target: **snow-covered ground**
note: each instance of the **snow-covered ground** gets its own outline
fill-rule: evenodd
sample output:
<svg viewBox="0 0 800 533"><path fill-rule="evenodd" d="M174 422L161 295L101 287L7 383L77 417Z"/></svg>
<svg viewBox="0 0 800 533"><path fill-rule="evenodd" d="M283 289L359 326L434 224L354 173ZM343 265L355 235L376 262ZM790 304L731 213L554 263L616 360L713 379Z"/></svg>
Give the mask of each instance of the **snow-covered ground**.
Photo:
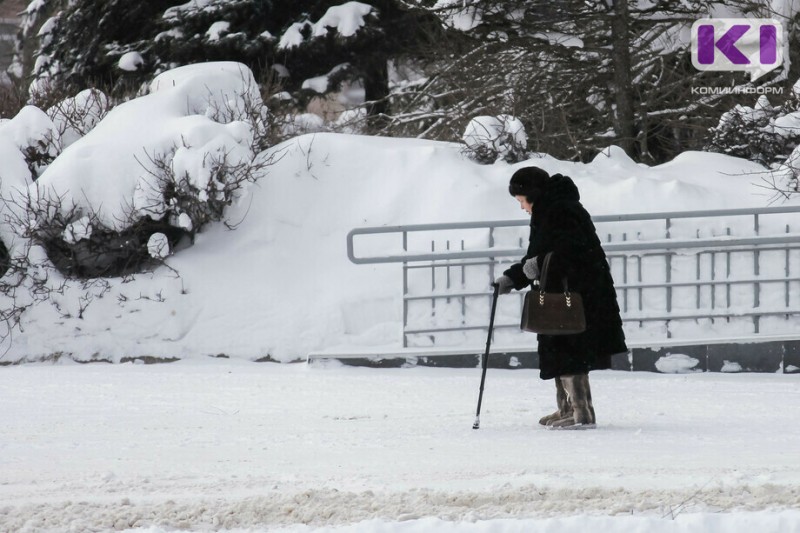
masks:
<svg viewBox="0 0 800 533"><path fill-rule="evenodd" d="M541 382L531 370L489 370L480 431L471 429L480 375L479 369L369 369L324 365L257 364L237 359L185 360L168 365L36 364L5 368L0 374L0 531L100 531L131 528L160 533L173 530L304 531L518 531L703 532L800 531L800 410L800 385L795 376L779 374L712 374L666 375L607 371L591 374L599 428L590 432L550 431L537 427L537 419L554 408L552 382Z"/></svg>

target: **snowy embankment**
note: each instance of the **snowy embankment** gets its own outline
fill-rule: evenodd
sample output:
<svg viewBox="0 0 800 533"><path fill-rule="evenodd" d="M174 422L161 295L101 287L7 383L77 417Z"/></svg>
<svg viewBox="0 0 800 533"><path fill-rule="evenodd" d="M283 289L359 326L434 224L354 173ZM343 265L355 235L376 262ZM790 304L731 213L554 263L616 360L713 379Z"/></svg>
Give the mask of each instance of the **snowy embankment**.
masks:
<svg viewBox="0 0 800 533"><path fill-rule="evenodd" d="M36 360L63 353L77 360L111 360L144 356L187 358L220 354L253 360L268 357L285 362L304 357L311 351L351 347L400 348L402 316L400 266L356 266L346 257L345 236L354 227L526 217L507 193L507 181L515 169L530 164L574 177L586 206L595 215L622 213L765 206L771 194L759 186L766 169L748 161L717 154L689 152L655 168L635 163L613 146L587 164L563 162L544 155L516 165L479 165L462 154L460 145L430 141L329 134L299 136L264 153L275 155L275 163L227 209L227 219L238 227L233 231L216 222L197 235L194 245L166 259L170 267L88 288L68 281L63 293L24 312L21 330L6 339L4 362ZM129 215L159 214L170 208L153 190L148 158L173 148L172 165L176 172L185 172L201 186L211 186L207 155L225 151L244 159L253 133L244 122L217 116L225 112L241 118L242 96L252 92L251 75L236 65L210 63L163 74L153 84L152 93L116 107L94 129L65 148L31 189L45 195L49 189L114 227ZM0 125L0 152L13 150L51 129L43 113L28 112ZM26 182L27 169L17 150L15 165L0 169L5 189Z"/></svg>
<svg viewBox="0 0 800 533"><path fill-rule="evenodd" d="M253 363L233 360L182 361L167 365L25 365L0 371L0 428L0 531L103 531L135 527L157 532L180 528L198 531L239 528L259 532L282 526L296 532L348 525L343 531L507 531L716 532L800 532L800 464L794 451L800 438L800 414L790 407L800 401L796 377L782 374L717 374L671 375L601 372L592 375L599 429L590 432L549 431L535 426L539 416L553 409L552 382L539 382L534 371L489 371L480 431L471 429L480 371L420 368L387 370Z"/></svg>

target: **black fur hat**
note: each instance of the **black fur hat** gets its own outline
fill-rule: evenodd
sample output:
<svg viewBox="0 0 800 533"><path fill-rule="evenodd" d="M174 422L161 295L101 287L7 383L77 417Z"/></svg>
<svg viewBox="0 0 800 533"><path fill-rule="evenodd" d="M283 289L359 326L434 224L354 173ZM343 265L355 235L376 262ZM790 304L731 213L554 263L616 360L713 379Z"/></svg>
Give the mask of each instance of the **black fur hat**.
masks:
<svg viewBox="0 0 800 533"><path fill-rule="evenodd" d="M542 194L550 177L547 172L537 167L525 167L516 171L512 176L509 185L509 193L513 196L520 195L524 195L530 203L535 203Z"/></svg>

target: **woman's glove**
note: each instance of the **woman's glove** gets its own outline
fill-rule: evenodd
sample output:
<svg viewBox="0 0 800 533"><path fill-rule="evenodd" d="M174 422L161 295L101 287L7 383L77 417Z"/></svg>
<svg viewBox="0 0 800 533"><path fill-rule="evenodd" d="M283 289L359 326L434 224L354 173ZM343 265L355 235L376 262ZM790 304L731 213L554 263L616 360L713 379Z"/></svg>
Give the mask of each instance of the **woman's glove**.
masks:
<svg viewBox="0 0 800 533"><path fill-rule="evenodd" d="M531 258L526 261L523 266L523 271L526 277L531 280L539 279L540 274L536 258Z"/></svg>
<svg viewBox="0 0 800 533"><path fill-rule="evenodd" d="M509 294L514 287L514 283L512 279L506 275L502 275L496 279L494 283L498 286L498 295Z"/></svg>

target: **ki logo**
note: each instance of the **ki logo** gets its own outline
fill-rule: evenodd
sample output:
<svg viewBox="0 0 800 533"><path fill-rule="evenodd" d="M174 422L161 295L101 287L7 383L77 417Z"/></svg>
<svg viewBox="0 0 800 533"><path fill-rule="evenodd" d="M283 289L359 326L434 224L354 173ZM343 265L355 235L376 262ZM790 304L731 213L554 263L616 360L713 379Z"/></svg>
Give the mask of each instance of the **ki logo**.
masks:
<svg viewBox="0 0 800 533"><path fill-rule="evenodd" d="M695 68L702 71L745 71L750 73L752 82L781 65L784 57L784 33L781 23L773 19L755 19L735 18L711 19L696 20L691 29L691 42L692 62Z"/></svg>

